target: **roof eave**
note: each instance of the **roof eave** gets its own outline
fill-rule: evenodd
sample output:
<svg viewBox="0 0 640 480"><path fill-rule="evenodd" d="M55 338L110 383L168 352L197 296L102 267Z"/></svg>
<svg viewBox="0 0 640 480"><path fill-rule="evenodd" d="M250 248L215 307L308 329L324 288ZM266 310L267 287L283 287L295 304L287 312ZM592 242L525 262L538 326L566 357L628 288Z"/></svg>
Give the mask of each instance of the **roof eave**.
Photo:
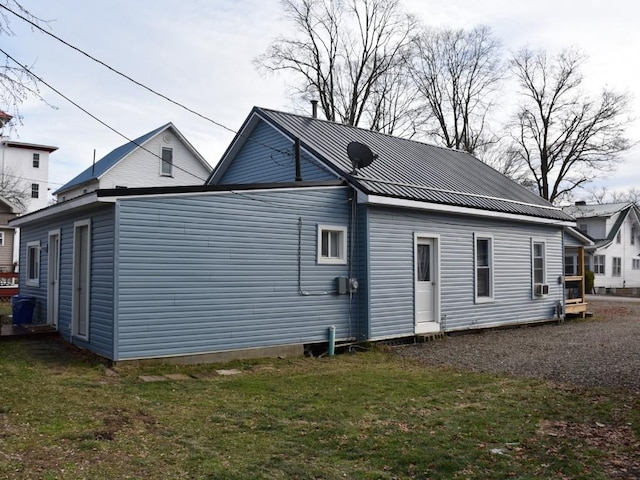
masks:
<svg viewBox="0 0 640 480"><path fill-rule="evenodd" d="M519 221L529 223L553 225L560 227L575 227L575 222L571 220L541 217L521 214L505 213L505 212L467 207L457 205L432 203L423 201L369 194L359 192L358 198L358 202L373 205L407 208L429 211L473 216L477 217L490 218Z"/></svg>

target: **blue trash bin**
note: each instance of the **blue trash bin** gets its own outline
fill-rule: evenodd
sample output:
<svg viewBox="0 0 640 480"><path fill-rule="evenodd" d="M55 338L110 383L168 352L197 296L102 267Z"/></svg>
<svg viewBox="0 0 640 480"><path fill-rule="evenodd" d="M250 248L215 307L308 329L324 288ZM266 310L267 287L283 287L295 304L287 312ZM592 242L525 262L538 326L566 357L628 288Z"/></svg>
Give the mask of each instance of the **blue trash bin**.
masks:
<svg viewBox="0 0 640 480"><path fill-rule="evenodd" d="M11 297L12 310L13 316L13 324L27 324L32 323L33 317L33 313L36 301L34 297L17 294Z"/></svg>

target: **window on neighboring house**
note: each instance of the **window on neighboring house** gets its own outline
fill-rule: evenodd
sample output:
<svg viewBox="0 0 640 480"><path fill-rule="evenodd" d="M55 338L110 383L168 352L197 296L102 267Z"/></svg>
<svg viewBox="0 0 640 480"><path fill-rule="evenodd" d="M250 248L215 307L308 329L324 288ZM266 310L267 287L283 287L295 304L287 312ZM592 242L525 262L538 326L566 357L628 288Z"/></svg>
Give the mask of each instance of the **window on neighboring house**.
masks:
<svg viewBox="0 0 640 480"><path fill-rule="evenodd" d="M317 242L318 246L317 257L318 264L347 264L346 254L347 250L347 228L340 226L318 225L318 237Z"/></svg>
<svg viewBox="0 0 640 480"><path fill-rule="evenodd" d="M493 300L494 289L493 286L493 259L492 238L484 236L475 236L475 265L476 275L475 296L476 302L485 302Z"/></svg>
<svg viewBox="0 0 640 480"><path fill-rule="evenodd" d="M594 274L603 275L605 274L605 256L603 255L594 255L593 258L593 270Z"/></svg>
<svg viewBox="0 0 640 480"><path fill-rule="evenodd" d="M635 226L634 228L633 226L631 230L630 243L631 245L635 245L635 241L637 233Z"/></svg>
<svg viewBox="0 0 640 480"><path fill-rule="evenodd" d="M616 277L620 277L621 275L621 267L622 263L621 261L621 257L613 257L612 260L612 276Z"/></svg>
<svg viewBox="0 0 640 480"><path fill-rule="evenodd" d="M32 162L33 168L39 168L40 164L40 154L38 153L33 153L33 160Z"/></svg>
<svg viewBox="0 0 640 480"><path fill-rule="evenodd" d="M572 276L577 275L577 256L574 255L564 256L564 275L568 276Z"/></svg>
<svg viewBox="0 0 640 480"><path fill-rule="evenodd" d="M35 183L34 182L31 186L31 198L37 199L38 197L39 199L39 184Z"/></svg>
<svg viewBox="0 0 640 480"><path fill-rule="evenodd" d="M39 286L40 260L40 245L39 241L37 242L31 242L27 243L27 277L26 284L29 286Z"/></svg>
<svg viewBox="0 0 640 480"><path fill-rule="evenodd" d="M617 235L616 236L616 243L619 244L621 243L622 236L621 231L618 231Z"/></svg>
<svg viewBox="0 0 640 480"><path fill-rule="evenodd" d="M585 223L580 223L578 229L585 233L588 233L588 225Z"/></svg>
<svg viewBox="0 0 640 480"><path fill-rule="evenodd" d="M584 259L585 261L585 266L584 264L585 271L592 271L591 264L591 256L589 255L585 255Z"/></svg>
<svg viewBox="0 0 640 480"><path fill-rule="evenodd" d="M533 284L546 284L545 259L545 242L536 242L534 241L532 245L533 274Z"/></svg>
<svg viewBox="0 0 640 480"><path fill-rule="evenodd" d="M640 259L638 259L634 258L633 260L632 258L632 269L636 270L640 270Z"/></svg>
<svg viewBox="0 0 640 480"><path fill-rule="evenodd" d="M5 245L4 236L4 232L2 231L0 231L0 246L4 246Z"/></svg>
<svg viewBox="0 0 640 480"><path fill-rule="evenodd" d="M173 152L172 148L162 147L161 156L161 176L173 176Z"/></svg>

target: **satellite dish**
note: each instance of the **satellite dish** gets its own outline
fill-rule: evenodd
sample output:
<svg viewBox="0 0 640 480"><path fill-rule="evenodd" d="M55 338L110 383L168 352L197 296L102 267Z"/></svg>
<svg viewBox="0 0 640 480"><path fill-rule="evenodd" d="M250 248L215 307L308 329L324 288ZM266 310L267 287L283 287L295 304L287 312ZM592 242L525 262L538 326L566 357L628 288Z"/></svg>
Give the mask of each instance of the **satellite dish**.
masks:
<svg viewBox="0 0 640 480"><path fill-rule="evenodd" d="M347 146L347 154L353 165L353 171L350 173L355 174L357 169L363 168L369 166L378 156L372 152L370 148L366 145L358 142L350 142Z"/></svg>

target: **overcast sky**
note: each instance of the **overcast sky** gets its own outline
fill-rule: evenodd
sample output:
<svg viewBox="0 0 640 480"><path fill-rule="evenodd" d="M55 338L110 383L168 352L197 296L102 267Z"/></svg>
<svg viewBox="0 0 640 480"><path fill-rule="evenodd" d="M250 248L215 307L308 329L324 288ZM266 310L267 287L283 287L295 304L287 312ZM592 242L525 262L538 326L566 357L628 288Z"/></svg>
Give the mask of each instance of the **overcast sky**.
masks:
<svg viewBox="0 0 640 480"><path fill-rule="evenodd" d="M291 111L293 102L287 97L287 78L275 76L265 77L254 69L252 60L264 51L273 38L289 27L282 19L282 9L279 0L57 0L20 0L35 15L50 21L51 32L146 85L234 130L238 129L253 105ZM606 85L618 91L627 91L633 95L631 116L638 118L628 131L633 142L640 140L640 66L640 30L636 24L640 16L640 4L634 0L540 0L536 2L511 0L406 0L405 7L429 25L469 28L480 24L489 25L508 51L527 45L554 53L567 46L578 46L590 56L584 70L587 88L594 94ZM103 121L130 138L135 138L169 121L173 122L212 166L218 162L233 134L151 94L40 32L31 30L18 19L12 19L15 37L2 37L3 49L22 62L31 65L35 72L54 87ZM43 86L41 92L54 109L38 100L29 100L21 109L24 123L12 137L24 141L57 146L50 163L50 187L53 191L92 163L94 148L98 159L127 141ZM602 183L612 190L640 187L640 148L635 147L615 174Z"/></svg>

